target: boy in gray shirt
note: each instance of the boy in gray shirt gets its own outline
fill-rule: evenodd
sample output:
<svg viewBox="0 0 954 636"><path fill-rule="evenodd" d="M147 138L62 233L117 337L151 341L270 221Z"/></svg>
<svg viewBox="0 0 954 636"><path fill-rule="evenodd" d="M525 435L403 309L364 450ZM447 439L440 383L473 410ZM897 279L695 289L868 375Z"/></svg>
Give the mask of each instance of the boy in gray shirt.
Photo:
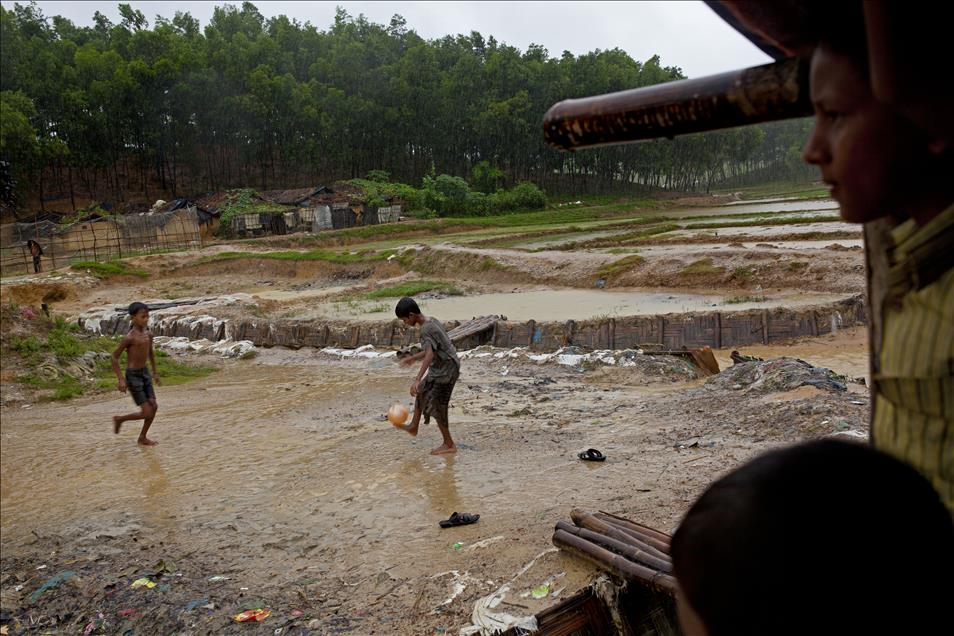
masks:
<svg viewBox="0 0 954 636"><path fill-rule="evenodd" d="M423 361L417 376L410 389L410 394L416 397L415 411L410 424L398 427L413 436L417 435L421 415L429 422L431 415L435 418L444 443L431 451L433 455L456 453L457 449L449 433L448 407L453 389L459 376L460 362L455 349L441 323L434 318L424 316L416 302L412 298L404 297L398 303L395 310L397 316L409 327L420 326L422 352L405 358L401 361L401 366L409 366L419 360Z"/></svg>

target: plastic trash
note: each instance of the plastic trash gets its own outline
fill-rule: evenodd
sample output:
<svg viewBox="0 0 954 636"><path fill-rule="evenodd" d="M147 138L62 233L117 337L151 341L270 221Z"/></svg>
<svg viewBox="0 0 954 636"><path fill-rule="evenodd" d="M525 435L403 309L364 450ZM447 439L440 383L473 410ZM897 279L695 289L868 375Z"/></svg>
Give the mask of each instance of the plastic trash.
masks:
<svg viewBox="0 0 954 636"><path fill-rule="evenodd" d="M233 617L236 622L258 621L259 622L264 620L271 614L270 610L258 608L260 609L247 610Z"/></svg>

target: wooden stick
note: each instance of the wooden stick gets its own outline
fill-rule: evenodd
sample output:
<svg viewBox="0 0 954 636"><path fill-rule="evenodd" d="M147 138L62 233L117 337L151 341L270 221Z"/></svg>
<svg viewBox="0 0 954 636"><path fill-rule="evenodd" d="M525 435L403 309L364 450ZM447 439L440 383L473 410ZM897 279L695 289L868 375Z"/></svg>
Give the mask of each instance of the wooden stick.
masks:
<svg viewBox="0 0 954 636"><path fill-rule="evenodd" d="M672 573L672 562L667 559L661 559L629 544L583 528L579 528L563 521L559 521L556 525L555 530L561 530L588 540L593 543L610 550L633 561L665 573Z"/></svg>
<svg viewBox="0 0 954 636"><path fill-rule="evenodd" d="M665 553L639 539L621 528L619 528L599 519L592 515L579 510L572 510L571 517L576 525L623 542L638 548L661 559L668 560L669 556Z"/></svg>
<svg viewBox="0 0 954 636"><path fill-rule="evenodd" d="M676 580L671 576L632 562L621 556L613 553L582 538L561 530L556 530L552 540L554 545L591 563L623 580L637 580L658 591L674 596L676 591Z"/></svg>

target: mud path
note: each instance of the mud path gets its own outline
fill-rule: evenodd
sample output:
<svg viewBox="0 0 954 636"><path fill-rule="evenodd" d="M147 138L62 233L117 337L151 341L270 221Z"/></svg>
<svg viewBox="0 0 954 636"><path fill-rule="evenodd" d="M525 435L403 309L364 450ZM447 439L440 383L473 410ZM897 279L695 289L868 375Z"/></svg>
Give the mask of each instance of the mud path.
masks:
<svg viewBox="0 0 954 636"><path fill-rule="evenodd" d="M433 425L415 439L391 428L382 418L389 403L405 399L410 374L385 361L337 361L317 352L272 350L251 361L229 361L220 372L191 384L159 389L160 412L150 434L161 444L148 450L135 446L135 422L116 437L110 430L109 415L130 410L128 398L118 395L3 410L0 437L3 554L2 605L21 622L29 616L75 634L102 612L110 633L219 632L244 629L229 618L254 603L274 611L261 627L290 633L434 633L435 627L451 632L468 623L474 600L493 591L549 546L553 524L576 506L622 513L669 531L709 480L764 448L849 428L863 435L867 416L864 390L858 386L843 395L801 390L785 396L745 396L708 389L702 380L671 382L622 368L590 369L467 359L453 402L452 429L462 451L457 456L435 457L427 453L440 439ZM593 571L559 552L545 555L516 583L508 612L528 614L554 603L586 584ZM865 366L864 336L854 332L828 340L845 372ZM160 581L168 589L130 590L132 580L161 559L176 564ZM27 597L54 573L74 570L79 581L47 591L33 604ZM519 595L560 572L561 597L536 600ZM479 524L443 531L436 523L456 510L481 513ZM574 455L587 447L600 448L611 459L602 465L583 464ZM190 601L206 599L215 607L186 609ZM784 351L800 356L799 346Z"/></svg>

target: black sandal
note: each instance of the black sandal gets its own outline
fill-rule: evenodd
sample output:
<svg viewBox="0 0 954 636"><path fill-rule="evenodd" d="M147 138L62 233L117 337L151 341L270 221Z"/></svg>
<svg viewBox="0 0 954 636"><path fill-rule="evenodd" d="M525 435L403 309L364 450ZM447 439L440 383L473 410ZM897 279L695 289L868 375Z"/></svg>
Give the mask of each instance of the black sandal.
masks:
<svg viewBox="0 0 954 636"><path fill-rule="evenodd" d="M443 520L439 522L440 527L445 528L472 524L477 522L480 516L479 514L462 513L454 512L447 520Z"/></svg>
<svg viewBox="0 0 954 636"><path fill-rule="evenodd" d="M606 457L597 449L590 448L584 452L578 453L579 459L586 461L596 461L600 462L605 461Z"/></svg>

